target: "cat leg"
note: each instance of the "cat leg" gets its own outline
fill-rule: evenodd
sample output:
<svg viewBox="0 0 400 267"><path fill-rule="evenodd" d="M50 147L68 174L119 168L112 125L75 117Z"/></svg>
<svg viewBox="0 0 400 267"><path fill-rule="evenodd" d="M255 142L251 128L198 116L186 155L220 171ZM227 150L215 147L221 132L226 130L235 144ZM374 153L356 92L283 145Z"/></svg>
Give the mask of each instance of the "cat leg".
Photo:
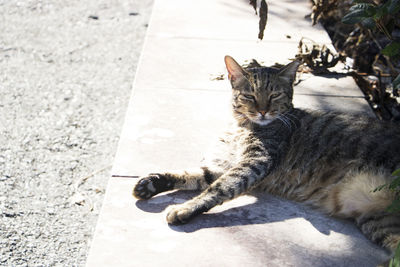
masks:
<svg viewBox="0 0 400 267"><path fill-rule="evenodd" d="M207 211L215 206L223 203L224 201L232 199L246 192L250 188L265 177L268 171L268 167L264 160L259 162L255 161L243 163L238 166L231 169L214 182L198 196L182 204L173 206L171 208L167 215L167 222L170 224L180 224L185 223L192 218L197 215Z"/></svg>
<svg viewBox="0 0 400 267"><path fill-rule="evenodd" d="M391 257L393 257L396 249L400 242L400 215L384 211L383 212L360 216L356 219L356 223L359 228L364 235L372 241L377 244L387 249L391 252ZM378 265L380 267L389 266L390 258L384 262Z"/></svg>
<svg viewBox="0 0 400 267"><path fill-rule="evenodd" d="M393 253L396 249L400 241L400 216L395 213L391 213L385 211L377 213L361 216L356 219L356 223L365 236L367 236L370 240L379 245L388 249Z"/></svg>
<svg viewBox="0 0 400 267"><path fill-rule="evenodd" d="M222 174L222 173L207 167L202 167L196 170L184 171L180 171L161 173L154 173L147 176L141 178L136 185L133 190L133 196L139 199L148 199L159 193L167 191L176 189L193 190L203 190L206 188Z"/></svg>

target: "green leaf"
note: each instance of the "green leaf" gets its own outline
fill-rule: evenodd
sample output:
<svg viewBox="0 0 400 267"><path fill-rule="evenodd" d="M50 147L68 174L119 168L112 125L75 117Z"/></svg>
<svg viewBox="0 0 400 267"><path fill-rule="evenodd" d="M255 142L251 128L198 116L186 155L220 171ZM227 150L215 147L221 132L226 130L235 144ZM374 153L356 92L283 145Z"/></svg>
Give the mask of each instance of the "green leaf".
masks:
<svg viewBox="0 0 400 267"><path fill-rule="evenodd" d="M394 80L392 83L393 84L393 88L396 89L400 89L400 73ZM400 176L400 169L399 169L395 171L392 175L395 176Z"/></svg>
<svg viewBox="0 0 400 267"><path fill-rule="evenodd" d="M382 190L386 187L387 187L387 184L382 184L384 185L381 185L374 189L373 192L381 191Z"/></svg>
<svg viewBox="0 0 400 267"><path fill-rule="evenodd" d="M395 251L395 253L394 257L390 260L389 265L391 267L399 267L400 265L400 242Z"/></svg>
<svg viewBox="0 0 400 267"><path fill-rule="evenodd" d="M366 18L362 20L361 19L361 24L365 27L369 29L371 29L375 28L376 24L374 19L372 18Z"/></svg>
<svg viewBox="0 0 400 267"><path fill-rule="evenodd" d="M399 177L400 175L400 169L395 170L392 174L392 176L394 176ZM399 79L399 83L400 81L400 75L394 80ZM394 81L393 82L394 84Z"/></svg>
<svg viewBox="0 0 400 267"><path fill-rule="evenodd" d="M372 17L376 14L377 10L378 9L371 4L365 3L360 3L353 6L348 10L351 11L342 18L342 22L346 24L353 24L358 23L368 18ZM371 23L368 24L371 25Z"/></svg>
<svg viewBox="0 0 400 267"><path fill-rule="evenodd" d="M399 186L400 188L400 178L398 175L389 185L389 189L392 190L396 190Z"/></svg>
<svg viewBox="0 0 400 267"><path fill-rule="evenodd" d="M388 3L388 5L387 9L388 13L393 15L400 11L400 0L390 0L386 3Z"/></svg>
<svg viewBox="0 0 400 267"><path fill-rule="evenodd" d="M358 3L358 4L351 6L349 10L350 12L357 11L363 11L365 16L370 16L374 15L377 11L377 9L374 5L367 3Z"/></svg>
<svg viewBox="0 0 400 267"><path fill-rule="evenodd" d="M399 243L396 249L394 257L399 259L400 257L400 243Z"/></svg>
<svg viewBox="0 0 400 267"><path fill-rule="evenodd" d="M366 18L365 16L365 12L361 10L355 10L357 11L353 11L347 14L342 18L342 22L345 24L353 24L357 23Z"/></svg>
<svg viewBox="0 0 400 267"><path fill-rule="evenodd" d="M396 213L400 211L400 199L395 199L387 209L387 211L392 213Z"/></svg>
<svg viewBox="0 0 400 267"><path fill-rule="evenodd" d="M349 13L345 15L342 19L342 23L347 24L355 24L361 21L362 19L362 17L358 16L353 15L355 14Z"/></svg>
<svg viewBox="0 0 400 267"><path fill-rule="evenodd" d="M400 187L400 177L398 177L394 179L389 185L389 189L394 190L398 187Z"/></svg>
<svg viewBox="0 0 400 267"><path fill-rule="evenodd" d="M375 15L374 16L375 19L379 19L381 18L388 13L387 7L388 1L387 3L383 5L378 7Z"/></svg>
<svg viewBox="0 0 400 267"><path fill-rule="evenodd" d="M400 53L400 43L394 41L389 44L383 49L381 51L382 54L387 56L391 57L395 56Z"/></svg>

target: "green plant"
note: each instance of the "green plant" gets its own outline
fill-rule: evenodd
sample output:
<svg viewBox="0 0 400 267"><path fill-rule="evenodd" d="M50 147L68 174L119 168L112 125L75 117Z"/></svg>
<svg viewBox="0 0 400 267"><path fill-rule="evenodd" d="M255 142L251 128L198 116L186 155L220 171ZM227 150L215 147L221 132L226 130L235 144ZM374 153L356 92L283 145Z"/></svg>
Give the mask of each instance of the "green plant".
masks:
<svg viewBox="0 0 400 267"><path fill-rule="evenodd" d="M400 195L399 197L400 189L400 169L398 169L392 173L393 178L394 177L393 181L387 184L384 184L376 188L373 192L382 191L380 190L386 189L392 191L396 193L396 196L394 200L391 204L387 209L388 212L400 212Z"/></svg>
<svg viewBox="0 0 400 267"><path fill-rule="evenodd" d="M400 211L400 195L399 197L400 189L400 169L395 170L391 175L395 177L392 182L380 186L373 191L373 192L380 191L384 189L386 189L395 192L395 198L393 202L388 206L387 210L388 212L399 213ZM389 267L400 267L400 243L399 243L396 249L394 257L390 260L389 265ZM399 77L395 78L399 80Z"/></svg>
<svg viewBox="0 0 400 267"><path fill-rule="evenodd" d="M358 23L369 30L375 30L376 28L386 36L390 41L380 52L382 55L395 58L400 57L400 41L393 38L391 32L394 26L395 21L395 17L400 11L400 0L391 0L383 1L380 5L371 0L353 0L354 5L350 7L349 12L342 18L342 22L346 24L356 24ZM383 185L374 190L374 192L386 188L396 192L396 198L388 208L388 211L393 212L400 212L400 199L398 196L400 193L400 168L391 174L396 178L389 184ZM400 90L400 73L392 82L393 90Z"/></svg>
<svg viewBox="0 0 400 267"><path fill-rule="evenodd" d="M342 18L342 22L346 24L352 24L359 23L365 27L369 29L377 28L386 35L389 40L393 41L393 39L390 31L393 26L389 23L393 23L394 15L400 11L400 0L389 0L382 4L378 5L371 1L364 1L356 0L352 2L356 4L349 8L349 12ZM396 44L389 44L389 46L396 48L400 43L394 42ZM399 53L400 51L394 51Z"/></svg>
<svg viewBox="0 0 400 267"><path fill-rule="evenodd" d="M385 56L395 58L400 58L400 41L393 38L392 33L393 28L396 21L396 17L400 10L400 0L391 0L383 1L379 5L372 1L353 0L354 5L350 7L349 11L342 19L343 24L354 24L358 23L363 27L369 30L373 30L377 29L381 32L388 38L389 42L385 47L381 49L380 53ZM393 91L400 89L400 73L393 81Z"/></svg>
<svg viewBox="0 0 400 267"><path fill-rule="evenodd" d="M399 244L396 249L394 257L390 260L389 265L389 267L399 267L400 265L400 244Z"/></svg>

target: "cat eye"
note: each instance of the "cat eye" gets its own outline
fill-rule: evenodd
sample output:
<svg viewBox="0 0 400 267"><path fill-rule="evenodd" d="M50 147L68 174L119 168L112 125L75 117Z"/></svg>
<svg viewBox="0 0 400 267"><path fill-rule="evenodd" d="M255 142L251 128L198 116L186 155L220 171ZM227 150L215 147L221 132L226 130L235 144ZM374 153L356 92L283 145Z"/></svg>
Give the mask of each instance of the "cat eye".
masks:
<svg viewBox="0 0 400 267"><path fill-rule="evenodd" d="M282 94L280 93L274 93L270 95L270 98L273 99L278 97Z"/></svg>
<svg viewBox="0 0 400 267"><path fill-rule="evenodd" d="M253 95L244 94L240 95L247 100L254 101L255 99Z"/></svg>

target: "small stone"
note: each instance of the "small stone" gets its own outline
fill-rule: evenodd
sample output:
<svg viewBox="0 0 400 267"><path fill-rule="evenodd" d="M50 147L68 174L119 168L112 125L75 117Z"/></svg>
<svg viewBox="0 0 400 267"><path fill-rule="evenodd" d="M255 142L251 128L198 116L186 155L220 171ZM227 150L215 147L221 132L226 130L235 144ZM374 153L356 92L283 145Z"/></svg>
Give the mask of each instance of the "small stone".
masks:
<svg viewBox="0 0 400 267"><path fill-rule="evenodd" d="M55 215L56 213L54 209L52 208L47 208L46 211L49 215Z"/></svg>
<svg viewBox="0 0 400 267"><path fill-rule="evenodd" d="M0 181L4 181L10 179L8 178L12 178L10 176L6 175L0 177Z"/></svg>
<svg viewBox="0 0 400 267"><path fill-rule="evenodd" d="M85 198L82 194L78 193L74 194L71 198L71 203L76 204L82 206L83 206L85 202Z"/></svg>

